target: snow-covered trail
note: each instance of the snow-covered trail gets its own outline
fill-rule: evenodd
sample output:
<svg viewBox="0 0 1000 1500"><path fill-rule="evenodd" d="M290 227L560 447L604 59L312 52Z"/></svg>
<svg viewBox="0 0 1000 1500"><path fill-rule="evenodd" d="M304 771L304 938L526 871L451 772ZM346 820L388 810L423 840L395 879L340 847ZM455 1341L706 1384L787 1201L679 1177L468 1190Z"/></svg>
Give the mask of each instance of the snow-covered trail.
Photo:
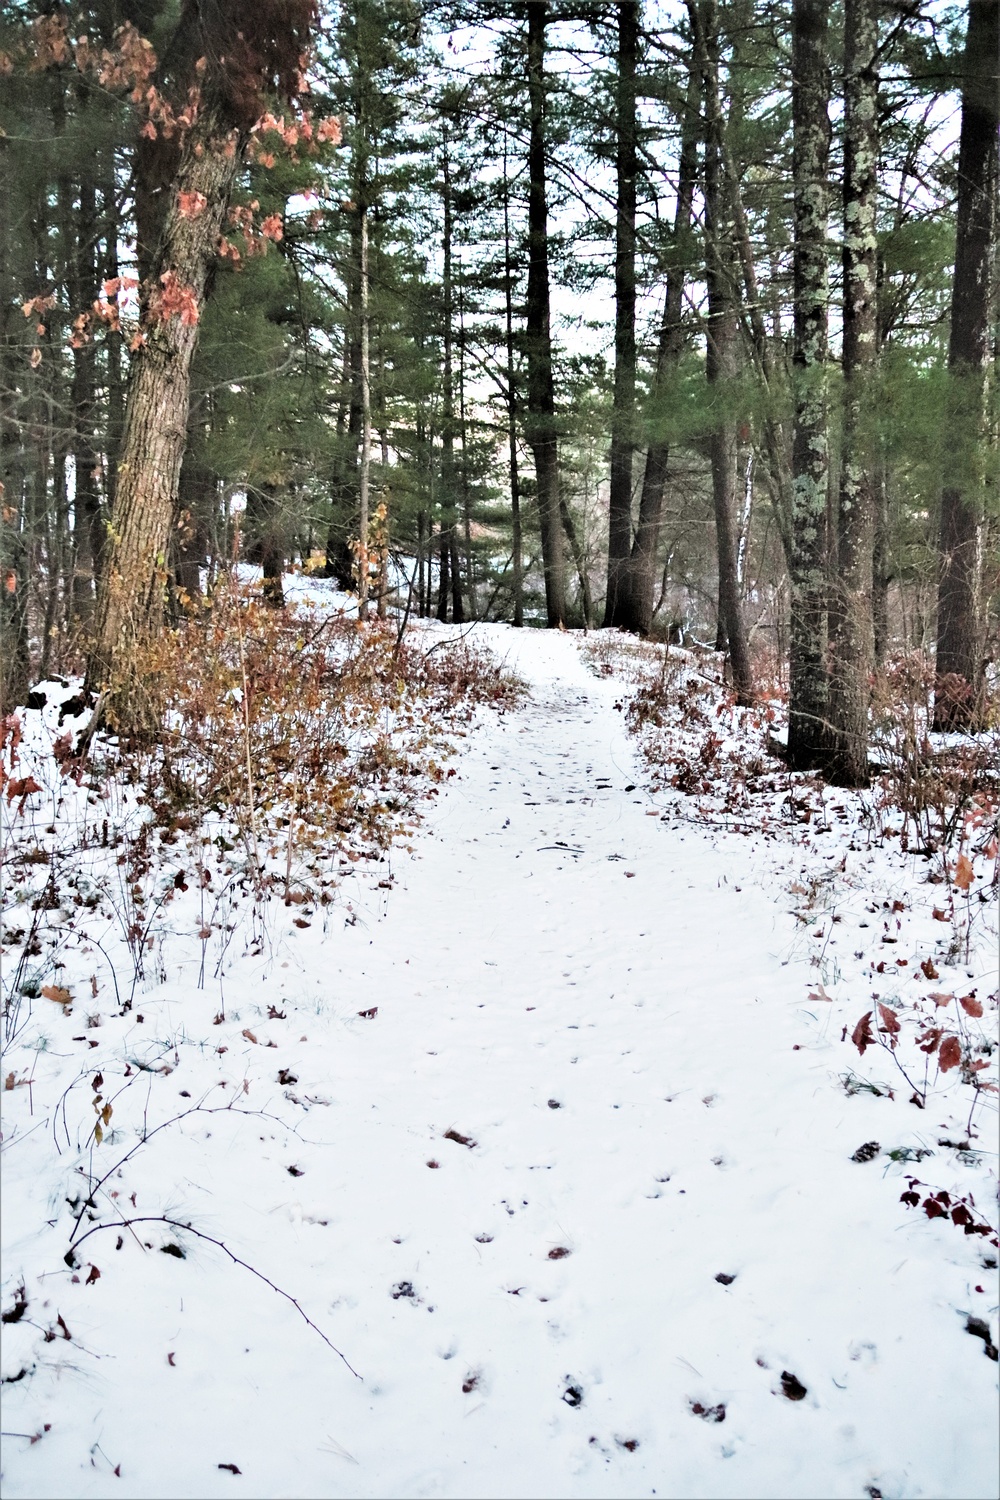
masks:
<svg viewBox="0 0 1000 1500"><path fill-rule="evenodd" d="M251 1119L222 1146L199 1138L177 1169L206 1230L228 1222L227 1238L296 1295L361 1373L356 1381L277 1298L231 1269L155 1257L153 1306L129 1341L125 1313L113 1360L83 1403L124 1480L69 1463L67 1448L46 1441L21 1462L9 1495L493 1496L976 1497L994 1492L994 1372L955 1310L969 1301L968 1256L949 1257L900 1206L879 1162L858 1165L850 1154L880 1127L877 1100L846 1097L834 1081L845 1062L806 998L811 976L777 896L754 879L754 849L664 823L644 793L611 682L587 671L572 636L478 631L531 685L530 702L472 732L410 856L394 856L395 890L355 901L356 924L293 937L230 1008L280 1046L266 1055L294 1074L304 1109L300 1139L269 1136ZM287 1020L258 1020L271 1002Z"/></svg>

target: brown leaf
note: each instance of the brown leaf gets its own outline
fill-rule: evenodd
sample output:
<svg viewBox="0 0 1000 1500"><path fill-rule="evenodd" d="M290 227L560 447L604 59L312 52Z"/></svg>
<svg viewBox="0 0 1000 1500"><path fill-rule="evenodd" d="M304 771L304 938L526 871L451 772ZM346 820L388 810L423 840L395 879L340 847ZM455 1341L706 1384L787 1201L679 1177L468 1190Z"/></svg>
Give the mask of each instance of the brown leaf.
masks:
<svg viewBox="0 0 1000 1500"><path fill-rule="evenodd" d="M85 1284L90 1285L100 1279L101 1274L96 1265L91 1264L90 1269Z"/></svg>
<svg viewBox="0 0 1000 1500"><path fill-rule="evenodd" d="M973 864L965 854L960 854L956 863L952 878L954 883L960 890L968 892L974 878Z"/></svg>
<svg viewBox="0 0 1000 1500"><path fill-rule="evenodd" d="M857 1023L852 1033L852 1041L862 1055L868 1046L874 1044L875 1039L872 1033L870 1024L873 1012L869 1011Z"/></svg>
<svg viewBox="0 0 1000 1500"><path fill-rule="evenodd" d="M941 921L943 922L949 920L946 912L936 907L932 907L932 916L934 920Z"/></svg>
<svg viewBox="0 0 1000 1500"><path fill-rule="evenodd" d="M929 992L928 997L935 1002L935 1006L938 1008L948 1005L956 998L952 993L938 992Z"/></svg>
<svg viewBox="0 0 1000 1500"><path fill-rule="evenodd" d="M244 1028L241 1035L253 1044L257 1044L257 1038L249 1028Z"/></svg>
<svg viewBox="0 0 1000 1500"><path fill-rule="evenodd" d="M807 1395L807 1388L790 1372L784 1370L781 1374L782 1393L791 1401L800 1401Z"/></svg>
<svg viewBox="0 0 1000 1500"><path fill-rule="evenodd" d="M42 986L41 992L42 996L62 1005L65 1006L72 1004L73 997L69 989L54 985Z"/></svg>
<svg viewBox="0 0 1000 1500"><path fill-rule="evenodd" d="M880 1002L878 1008L884 1029L892 1036L899 1034L901 1028L895 1011L890 1007Z"/></svg>
<svg viewBox="0 0 1000 1500"><path fill-rule="evenodd" d="M935 966L932 959L928 958L921 962L920 967L925 976L929 980L934 980L940 977L939 972Z"/></svg>
<svg viewBox="0 0 1000 1500"><path fill-rule="evenodd" d="M948 1035L942 1040L939 1050L939 1064L941 1071L945 1072L959 1065L961 1058L961 1046L958 1038L953 1035Z"/></svg>
<svg viewBox="0 0 1000 1500"><path fill-rule="evenodd" d="M959 998L959 1004L966 1013L972 1017L979 1018L983 1016L983 1007L981 1003L976 1000L974 992L966 996Z"/></svg>

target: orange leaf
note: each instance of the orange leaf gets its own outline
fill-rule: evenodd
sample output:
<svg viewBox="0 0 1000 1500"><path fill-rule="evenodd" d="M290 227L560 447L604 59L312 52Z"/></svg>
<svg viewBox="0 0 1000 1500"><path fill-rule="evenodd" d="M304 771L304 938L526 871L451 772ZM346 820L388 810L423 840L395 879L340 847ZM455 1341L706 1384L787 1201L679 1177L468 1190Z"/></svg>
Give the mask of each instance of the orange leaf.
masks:
<svg viewBox="0 0 1000 1500"><path fill-rule="evenodd" d="M956 863L953 875L953 882L960 889L967 892L972 884L974 877L973 865L966 855L960 854Z"/></svg>
<svg viewBox="0 0 1000 1500"><path fill-rule="evenodd" d="M71 992L66 988L54 985L42 986L41 992L42 996L62 1005L67 1006L71 1004L73 998Z"/></svg>
<svg viewBox="0 0 1000 1500"><path fill-rule="evenodd" d="M188 192L180 191L178 195L178 207L183 218L192 219L200 215L207 206L207 197L199 191L192 191Z"/></svg>

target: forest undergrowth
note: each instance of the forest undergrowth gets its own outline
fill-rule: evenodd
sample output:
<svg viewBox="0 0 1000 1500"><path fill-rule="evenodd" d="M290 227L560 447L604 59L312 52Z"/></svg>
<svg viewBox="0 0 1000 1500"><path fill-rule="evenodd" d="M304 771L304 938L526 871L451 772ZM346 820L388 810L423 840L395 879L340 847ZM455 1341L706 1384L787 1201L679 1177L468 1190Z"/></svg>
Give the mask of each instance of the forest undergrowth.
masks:
<svg viewBox="0 0 1000 1500"><path fill-rule="evenodd" d="M759 662L761 693L754 708L737 707L718 652L661 646L606 632L589 642L584 653L593 672L623 682L619 709L637 742L665 821L688 821L716 836L749 839L759 846L763 877L789 900L815 979L807 999L819 1030L838 1035L844 1061L838 1080L848 1096L865 1095L912 1108L900 1142L886 1151L876 1139L862 1143L855 1158L862 1164L880 1157L899 1164L945 1155L933 1185L909 1176L900 1202L933 1218L946 1217L975 1244L983 1241L986 1267L996 1267L997 1227L997 918L1000 889L1000 716L994 712L992 730L975 736L932 734L934 667L920 652L891 661L874 690L871 789L855 792L827 786L818 775L789 772L782 756L788 698L778 672ZM977 1201L963 1168L987 1185L988 1199ZM986 1337L987 1352L996 1359L996 1346Z"/></svg>
<svg viewBox="0 0 1000 1500"><path fill-rule="evenodd" d="M427 802L454 771L447 763L481 706L502 712L519 702L523 685L469 641L428 643L391 625L307 607L272 610L248 589L230 581L216 593L211 613L161 637L128 671L147 696L142 721L160 728L119 739L112 723L87 743L88 706L78 680L55 679L38 684L25 710L6 717L0 730L3 825L3 1087L8 1104L4 1154L40 1127L51 1134L54 1157L64 1157L63 1208L38 1233L57 1240L75 1277L76 1246L85 1236L126 1220L107 1181L161 1132L175 1133L190 1117L259 1114L246 1103L250 1081L221 1075L232 1040L258 1042L254 1029L227 1015L227 974L240 959L277 961L290 936L358 920L344 882L354 878L354 891L392 889L392 849L408 842ZM183 1052L212 1073L164 1114L151 1084L180 1067ZM22 1286L2 1316L30 1340L71 1337L54 1311L41 1326L25 1316L31 1298ZM134 1219L169 1232L164 1250L178 1254L168 1210ZM191 1011L191 990L207 993L204 1016ZM171 996L186 995L182 1020L169 1015ZM199 1030L206 1020L218 1028L212 1048ZM294 1076L280 1071L292 1104ZM79 1053L67 1087L64 1065Z"/></svg>
<svg viewBox="0 0 1000 1500"><path fill-rule="evenodd" d="M129 667L130 680L144 693L149 734L100 734L80 753L91 711L75 681L57 678L34 689L26 712L9 716L0 728L0 789L4 797L3 859L8 912L2 937L8 956L4 995L5 1036L10 1040L48 989L67 995L68 954L88 940L83 925L107 918L119 931L130 953L130 973L114 975L124 1009L130 1008L137 983L153 970L166 976L172 913L182 895L193 891L203 952L199 985L209 968L218 976L234 938L259 950L266 941L270 912L294 906L301 926L331 905L343 875L359 862L384 862L389 850L413 831L421 802L435 795L458 736L482 703L503 709L517 702L521 686L484 652L465 641L425 647L386 623L359 624L347 615L291 608L277 612L233 582L216 592L211 613L163 636Z"/></svg>

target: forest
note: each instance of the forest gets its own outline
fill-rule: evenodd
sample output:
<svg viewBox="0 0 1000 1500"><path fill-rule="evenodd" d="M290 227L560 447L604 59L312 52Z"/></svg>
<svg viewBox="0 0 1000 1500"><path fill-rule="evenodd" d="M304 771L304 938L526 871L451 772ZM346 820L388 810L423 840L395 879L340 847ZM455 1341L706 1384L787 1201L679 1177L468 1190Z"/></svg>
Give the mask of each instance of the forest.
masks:
<svg viewBox="0 0 1000 1500"><path fill-rule="evenodd" d="M749 703L762 670L789 676L791 766L863 786L868 684L895 654L924 653L936 660L935 727L982 727L997 630L996 302L997 6L893 4L689 4L685 7L398 4L265 8L255 39L226 7L143 4L6 6L3 36L2 434L4 701L21 702L30 680L87 663L88 686L99 691L127 642L195 613L236 555L262 568L265 596L280 604L282 569L293 564L336 578L380 614L402 591L414 616L625 630L709 642L727 651L736 694Z"/></svg>
<svg viewBox="0 0 1000 1500"><path fill-rule="evenodd" d="M990 1500L997 1491L1000 675L1000 0L5 0L0 10L0 836L5 1493L14 1496L410 1496Z"/></svg>

